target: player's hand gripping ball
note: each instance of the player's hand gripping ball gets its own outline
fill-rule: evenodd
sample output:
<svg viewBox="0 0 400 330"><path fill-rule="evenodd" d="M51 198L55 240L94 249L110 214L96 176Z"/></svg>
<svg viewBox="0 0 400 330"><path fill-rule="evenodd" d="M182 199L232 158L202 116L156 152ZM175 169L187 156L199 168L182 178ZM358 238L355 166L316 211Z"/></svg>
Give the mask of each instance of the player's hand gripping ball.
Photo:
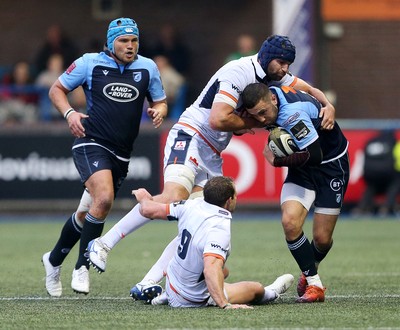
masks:
<svg viewBox="0 0 400 330"><path fill-rule="evenodd" d="M286 130L281 127L274 127L270 132L268 139L268 145L270 149L276 157L285 157L290 155L299 150L292 137Z"/></svg>

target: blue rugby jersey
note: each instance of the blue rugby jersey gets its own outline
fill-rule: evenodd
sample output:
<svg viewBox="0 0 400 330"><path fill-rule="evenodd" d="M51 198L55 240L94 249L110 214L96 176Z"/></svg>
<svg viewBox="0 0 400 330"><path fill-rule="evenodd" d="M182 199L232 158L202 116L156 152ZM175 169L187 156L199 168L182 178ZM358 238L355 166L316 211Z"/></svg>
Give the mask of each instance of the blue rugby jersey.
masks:
<svg viewBox="0 0 400 330"><path fill-rule="evenodd" d="M307 93L285 86L280 88L276 87L270 87L270 89L277 97L279 110L276 122L278 126L285 128L292 136L299 149L304 149L319 138L321 147L323 154L323 159L322 163L328 162L344 154L347 150L348 142L336 121L333 130L321 130L321 124L322 118L318 118L322 106L316 99Z"/></svg>
<svg viewBox="0 0 400 330"><path fill-rule="evenodd" d="M119 65L105 53L88 53L77 59L59 78L62 85L70 91L82 85L86 96L88 118L83 121L86 135L84 139L76 139L75 144L85 143L88 139L93 140L109 149L117 155L128 159L132 151L134 141L138 135L145 97L150 101L160 101L166 98L157 66L152 60L139 55L135 61L126 65Z"/></svg>

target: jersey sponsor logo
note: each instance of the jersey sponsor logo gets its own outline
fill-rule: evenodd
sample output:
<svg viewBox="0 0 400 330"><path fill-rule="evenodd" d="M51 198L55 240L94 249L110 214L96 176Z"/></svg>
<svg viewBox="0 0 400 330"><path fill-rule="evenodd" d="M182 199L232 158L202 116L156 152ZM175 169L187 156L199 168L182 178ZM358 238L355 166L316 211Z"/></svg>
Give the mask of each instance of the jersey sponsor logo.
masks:
<svg viewBox="0 0 400 330"><path fill-rule="evenodd" d="M284 127L288 126L291 123L295 121L299 118L300 114L301 113L296 112L296 113L290 116L282 125Z"/></svg>
<svg viewBox="0 0 400 330"><path fill-rule="evenodd" d="M227 253L228 251L229 250L225 249L218 244L214 243L210 243L211 247L214 248L219 249L224 252Z"/></svg>
<svg viewBox="0 0 400 330"><path fill-rule="evenodd" d="M176 141L176 142L173 148L175 149L173 150L184 150L186 146L186 141Z"/></svg>
<svg viewBox="0 0 400 330"><path fill-rule="evenodd" d="M220 210L217 212L226 216L230 215L229 214L228 211L222 210Z"/></svg>
<svg viewBox="0 0 400 330"><path fill-rule="evenodd" d="M103 64L108 66L112 66L114 62L102 60L94 59L92 59L93 64Z"/></svg>
<svg viewBox="0 0 400 330"><path fill-rule="evenodd" d="M76 67L76 65L74 61L67 69L66 72L66 74L70 74Z"/></svg>
<svg viewBox="0 0 400 330"><path fill-rule="evenodd" d="M120 83L110 83L112 84L108 84L103 88L103 92L106 97L114 101L121 102L129 102L133 101L138 98L139 94L139 92L135 87L128 84Z"/></svg>
<svg viewBox="0 0 400 330"><path fill-rule="evenodd" d="M233 89L231 90L236 90L240 95L241 91L240 88L235 85L232 84L231 88Z"/></svg>
<svg viewBox="0 0 400 330"><path fill-rule="evenodd" d="M303 121L300 120L297 124L290 129L291 132L298 141L302 140L303 139L310 133L310 129L305 125Z"/></svg>
<svg viewBox="0 0 400 330"><path fill-rule="evenodd" d="M179 206L180 205L184 205L186 201L187 200L179 200L181 201L174 202L172 203L173 207Z"/></svg>

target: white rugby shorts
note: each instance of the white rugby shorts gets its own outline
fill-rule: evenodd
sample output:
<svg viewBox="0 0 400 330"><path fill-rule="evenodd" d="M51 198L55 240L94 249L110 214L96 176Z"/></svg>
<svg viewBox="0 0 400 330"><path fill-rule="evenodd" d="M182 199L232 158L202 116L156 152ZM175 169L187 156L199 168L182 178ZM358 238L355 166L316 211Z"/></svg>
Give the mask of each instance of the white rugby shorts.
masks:
<svg viewBox="0 0 400 330"><path fill-rule="evenodd" d="M214 151L206 141L195 131L190 128L176 123L171 129L168 135L164 150L164 182L175 182L185 186L189 193L191 193L193 186L197 186L204 187L207 180L213 177L222 175L222 165L223 161L220 155Z"/></svg>

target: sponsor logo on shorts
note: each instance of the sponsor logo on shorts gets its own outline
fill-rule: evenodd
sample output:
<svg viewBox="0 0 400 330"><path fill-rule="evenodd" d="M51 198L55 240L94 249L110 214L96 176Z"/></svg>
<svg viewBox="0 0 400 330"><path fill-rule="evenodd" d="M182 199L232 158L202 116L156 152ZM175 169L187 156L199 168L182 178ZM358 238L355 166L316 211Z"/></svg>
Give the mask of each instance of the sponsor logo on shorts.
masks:
<svg viewBox="0 0 400 330"><path fill-rule="evenodd" d="M175 145L174 146L174 150L185 150L186 145L186 141L176 141Z"/></svg>
<svg viewBox="0 0 400 330"><path fill-rule="evenodd" d="M339 203L341 202L341 194L336 194L336 202Z"/></svg>
<svg viewBox="0 0 400 330"><path fill-rule="evenodd" d="M106 97L114 101L121 102L129 102L133 101L139 96L139 92L135 87L128 84L120 83L111 83L107 85L103 88L103 92Z"/></svg>
<svg viewBox="0 0 400 330"><path fill-rule="evenodd" d="M331 180L330 184L330 188L334 191L338 191L342 188L343 184L343 182L339 179L335 178Z"/></svg>
<svg viewBox="0 0 400 330"><path fill-rule="evenodd" d="M198 166L199 165L197 160L195 159L197 158L191 157L190 156L189 161L190 161L195 165L196 165L197 168Z"/></svg>

